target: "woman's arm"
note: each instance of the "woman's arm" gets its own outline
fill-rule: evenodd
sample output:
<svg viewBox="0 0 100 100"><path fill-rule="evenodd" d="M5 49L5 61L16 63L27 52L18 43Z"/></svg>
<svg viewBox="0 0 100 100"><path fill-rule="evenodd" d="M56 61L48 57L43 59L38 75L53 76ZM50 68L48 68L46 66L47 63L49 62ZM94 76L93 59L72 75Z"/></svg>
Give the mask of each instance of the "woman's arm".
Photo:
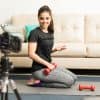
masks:
<svg viewBox="0 0 100 100"><path fill-rule="evenodd" d="M37 62L46 66L51 69L55 68L53 67L55 66L45 60L41 58L41 57L36 54L37 44L36 42L32 43L34 42L30 42L29 44L28 42L28 54L30 58Z"/></svg>

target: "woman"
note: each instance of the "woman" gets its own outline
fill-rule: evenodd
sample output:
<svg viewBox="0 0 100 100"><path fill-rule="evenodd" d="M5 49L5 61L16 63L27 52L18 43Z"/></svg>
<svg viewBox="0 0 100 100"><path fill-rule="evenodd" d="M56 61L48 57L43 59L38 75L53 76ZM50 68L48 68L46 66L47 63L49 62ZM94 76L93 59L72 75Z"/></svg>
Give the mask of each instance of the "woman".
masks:
<svg viewBox="0 0 100 100"><path fill-rule="evenodd" d="M52 13L49 7L45 5L43 6L39 9L38 14L39 27L35 28L37 29L32 30L28 40L29 40L28 46L28 50L29 56L33 61L32 68L32 74L33 78L29 80L27 84L30 85L32 85L34 83L40 83L38 82L42 81L46 84L43 86L54 87L71 87L75 82L77 78L77 76L71 72L63 68L59 67L55 68L56 67L52 64L51 57L51 53L57 51L59 51L65 49L65 47L64 45L59 47L53 47L54 37L54 27L53 22ZM53 70L48 74L50 75L45 75L43 72L45 68L50 68L48 69Z"/></svg>

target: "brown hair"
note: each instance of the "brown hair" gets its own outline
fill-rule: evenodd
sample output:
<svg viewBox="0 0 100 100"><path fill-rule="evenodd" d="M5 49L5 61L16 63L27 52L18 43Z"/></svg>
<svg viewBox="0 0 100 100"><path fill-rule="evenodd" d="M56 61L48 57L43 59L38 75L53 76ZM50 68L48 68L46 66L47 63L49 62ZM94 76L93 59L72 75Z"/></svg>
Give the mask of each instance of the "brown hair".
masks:
<svg viewBox="0 0 100 100"><path fill-rule="evenodd" d="M51 17L51 21L49 26L48 27L48 31L52 33L54 33L54 25L52 15L51 9L46 5L42 6L38 11L38 17L39 17L41 13L46 11L47 13L48 11Z"/></svg>

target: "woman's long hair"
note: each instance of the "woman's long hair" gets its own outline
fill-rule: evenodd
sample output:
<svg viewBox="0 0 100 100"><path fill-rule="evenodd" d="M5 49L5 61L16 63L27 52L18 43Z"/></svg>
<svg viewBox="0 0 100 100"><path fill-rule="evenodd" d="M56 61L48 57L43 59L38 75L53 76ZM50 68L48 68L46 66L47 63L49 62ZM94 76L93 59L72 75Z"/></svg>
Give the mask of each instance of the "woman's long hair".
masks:
<svg viewBox="0 0 100 100"><path fill-rule="evenodd" d="M39 17L41 13L45 12L45 11L49 13L51 17L51 21L49 27L48 25L48 30L50 33L54 33L54 26L52 14L51 9L47 6L45 5L41 7L38 11L38 17Z"/></svg>

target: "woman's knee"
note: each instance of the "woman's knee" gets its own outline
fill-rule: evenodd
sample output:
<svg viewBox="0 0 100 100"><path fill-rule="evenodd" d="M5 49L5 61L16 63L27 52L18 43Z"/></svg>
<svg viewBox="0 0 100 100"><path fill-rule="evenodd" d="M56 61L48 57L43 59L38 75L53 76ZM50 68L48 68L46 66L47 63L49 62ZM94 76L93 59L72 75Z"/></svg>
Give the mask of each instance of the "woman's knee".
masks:
<svg viewBox="0 0 100 100"><path fill-rule="evenodd" d="M70 79L66 81L66 85L69 87L70 87L75 84L76 81L77 80L72 77L70 77Z"/></svg>

